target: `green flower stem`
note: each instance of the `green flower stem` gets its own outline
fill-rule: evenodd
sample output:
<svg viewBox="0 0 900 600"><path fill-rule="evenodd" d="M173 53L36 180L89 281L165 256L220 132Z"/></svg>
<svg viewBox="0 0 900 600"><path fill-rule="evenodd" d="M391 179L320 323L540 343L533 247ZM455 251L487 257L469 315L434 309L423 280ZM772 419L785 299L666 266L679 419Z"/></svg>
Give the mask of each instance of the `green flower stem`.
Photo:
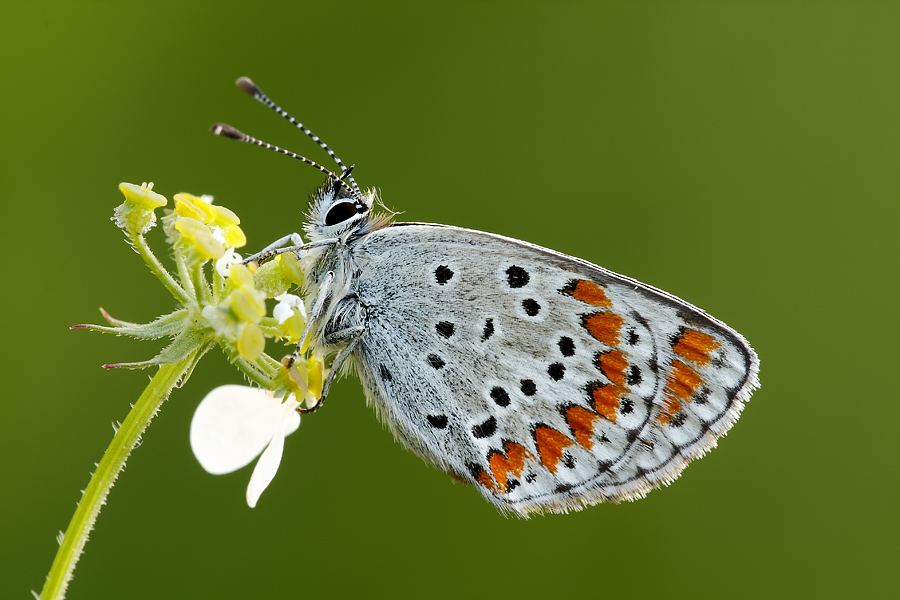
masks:
<svg viewBox="0 0 900 600"><path fill-rule="evenodd" d="M196 297L203 305L210 304L210 292L204 270L204 262L196 262L191 268L192 280L196 293Z"/></svg>
<svg viewBox="0 0 900 600"><path fill-rule="evenodd" d="M150 269L157 277L160 281L179 302L183 304L190 304L191 298L162 265L152 252L146 242L143 236L139 235L131 239L136 250Z"/></svg>
<svg viewBox="0 0 900 600"><path fill-rule="evenodd" d="M62 541L40 596L41 600L59 599L64 598L69 581L96 519L117 476L123 469L128 457L152 419L175 385L195 362L196 354L202 350L197 349L178 362L161 366L119 428L92 477L74 514Z"/></svg>
<svg viewBox="0 0 900 600"><path fill-rule="evenodd" d="M217 269L213 268L212 273L213 280L212 285L212 290L213 294L212 299L215 304L217 304L221 301L226 285L225 279L219 274Z"/></svg>
<svg viewBox="0 0 900 600"><path fill-rule="evenodd" d="M179 276L183 286L185 286L187 294L191 297L196 297L196 293L194 287L187 269L183 253L176 244L174 247L174 256Z"/></svg>
<svg viewBox="0 0 900 600"><path fill-rule="evenodd" d="M264 353L258 357L254 364L259 367L262 371L267 372L271 379L276 377L282 365L281 363L265 353Z"/></svg>
<svg viewBox="0 0 900 600"><path fill-rule="evenodd" d="M273 390L273 378L262 371L254 364L248 361L239 355L235 353L229 356L233 364L235 364L248 379L254 383L265 389ZM231 354L229 350L222 346L225 350L227 354Z"/></svg>

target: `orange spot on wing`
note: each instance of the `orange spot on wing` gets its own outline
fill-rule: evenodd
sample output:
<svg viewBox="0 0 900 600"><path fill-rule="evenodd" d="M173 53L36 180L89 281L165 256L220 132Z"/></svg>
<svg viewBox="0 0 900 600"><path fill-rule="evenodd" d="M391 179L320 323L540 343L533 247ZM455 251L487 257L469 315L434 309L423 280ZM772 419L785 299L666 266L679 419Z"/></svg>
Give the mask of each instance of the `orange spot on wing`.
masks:
<svg viewBox="0 0 900 600"><path fill-rule="evenodd" d="M614 383L619 386L625 386L626 377L625 370L630 366L623 353L619 351L610 351L597 355L597 361L599 366L605 375Z"/></svg>
<svg viewBox="0 0 900 600"><path fill-rule="evenodd" d="M579 444L586 449L590 450L594 443L592 437L594 427L593 422L600 417L599 415L589 410L579 406L573 406L566 411L566 419Z"/></svg>
<svg viewBox="0 0 900 600"><path fill-rule="evenodd" d="M509 462L511 466L511 470L516 477L520 476L524 468L525 459L533 458L533 455L521 445L513 442L507 442L505 446Z"/></svg>
<svg viewBox="0 0 900 600"><path fill-rule="evenodd" d="M710 335L694 330L686 329L678 341L673 348L674 352L680 356L698 365L707 365L710 361L710 353L719 347L719 343Z"/></svg>
<svg viewBox="0 0 900 600"><path fill-rule="evenodd" d="M598 312L583 317L583 325L594 338L610 346L617 346L619 343L619 332L624 322L624 318L612 312Z"/></svg>
<svg viewBox="0 0 900 600"><path fill-rule="evenodd" d="M593 406L596 412L602 417L615 424L617 417L617 412L621 405L621 397L627 393L627 389L613 385L607 385L599 383L593 386L590 391L594 401Z"/></svg>
<svg viewBox="0 0 900 600"><path fill-rule="evenodd" d="M665 392L663 398L663 410L656 418L662 424L666 424L682 410L683 403L690 402L694 394L703 384L703 377L682 361L674 360L667 375Z"/></svg>
<svg viewBox="0 0 900 600"><path fill-rule="evenodd" d="M671 370L668 375L666 389L674 396L681 400L689 402L694 394L703 382L703 378L695 371L690 367L684 363L676 360L671 364Z"/></svg>
<svg viewBox="0 0 900 600"><path fill-rule="evenodd" d="M664 409L657 417L657 421L662 424L666 424L676 415L680 412L682 405L680 401L676 397L669 395L665 395L663 398Z"/></svg>
<svg viewBox="0 0 900 600"><path fill-rule="evenodd" d="M560 432L548 426L540 426L535 429L535 439L542 463L554 474L557 470L557 465L563 454L563 449L573 444L575 442Z"/></svg>
<svg viewBox="0 0 900 600"><path fill-rule="evenodd" d="M478 483L492 492L497 494L500 490L499 487L495 481L488 472L480 468L479 468L473 473Z"/></svg>
<svg viewBox="0 0 900 600"><path fill-rule="evenodd" d="M525 460L532 457L530 453L522 446L516 443L511 442L507 442L505 446L506 451L506 455L498 452L493 453L488 461L495 480L501 489L506 489L508 477L511 474L519 478L524 468Z"/></svg>
<svg viewBox="0 0 900 600"><path fill-rule="evenodd" d="M612 303L606 295L604 289L595 283L587 280L573 280L563 291L578 300L590 305L608 308L612 308Z"/></svg>

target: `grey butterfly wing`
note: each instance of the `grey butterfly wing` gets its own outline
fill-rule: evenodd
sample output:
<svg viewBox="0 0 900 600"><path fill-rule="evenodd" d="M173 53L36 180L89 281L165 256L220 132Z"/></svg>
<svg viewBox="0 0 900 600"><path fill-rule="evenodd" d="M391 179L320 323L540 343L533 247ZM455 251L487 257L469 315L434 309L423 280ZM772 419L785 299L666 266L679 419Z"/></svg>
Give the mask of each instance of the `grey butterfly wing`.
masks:
<svg viewBox="0 0 900 600"><path fill-rule="evenodd" d="M410 223L390 226L364 236L352 248L358 299L366 311L365 330L353 355L369 401L400 440L425 460L475 486L498 507L525 515L534 511L564 511L599 502L632 499L676 478L691 459L701 456L732 426L757 383L758 358L742 336L702 311L666 293L575 258L509 238L455 227Z"/></svg>

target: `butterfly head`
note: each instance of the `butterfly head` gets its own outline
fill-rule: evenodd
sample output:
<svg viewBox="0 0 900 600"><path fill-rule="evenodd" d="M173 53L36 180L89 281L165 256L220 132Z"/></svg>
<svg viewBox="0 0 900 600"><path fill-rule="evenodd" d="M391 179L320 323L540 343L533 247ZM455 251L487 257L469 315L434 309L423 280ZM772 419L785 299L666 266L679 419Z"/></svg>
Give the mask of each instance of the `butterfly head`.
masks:
<svg viewBox="0 0 900 600"><path fill-rule="evenodd" d="M325 184L314 193L307 216L305 229L311 241L327 238L342 238L359 230L363 227L370 216L374 197L373 193L358 193L342 181L329 177Z"/></svg>

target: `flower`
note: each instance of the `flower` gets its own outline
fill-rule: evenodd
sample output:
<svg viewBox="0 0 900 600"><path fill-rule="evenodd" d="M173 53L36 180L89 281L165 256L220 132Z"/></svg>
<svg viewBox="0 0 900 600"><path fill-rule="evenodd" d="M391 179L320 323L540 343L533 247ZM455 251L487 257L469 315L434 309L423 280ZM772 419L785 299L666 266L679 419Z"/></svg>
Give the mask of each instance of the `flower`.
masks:
<svg viewBox="0 0 900 600"><path fill-rule="evenodd" d="M223 245L239 248L246 245L246 237L239 225L240 219L234 212L225 207L212 204L214 198L210 195L197 196L183 192L174 196L176 208L175 212L178 216L192 218L208 226L211 231L218 229L218 237Z"/></svg>
<svg viewBox="0 0 900 600"><path fill-rule="evenodd" d="M295 286L303 288L304 279L298 258L292 252L279 255L259 266L254 273L257 288L269 297L276 298Z"/></svg>
<svg viewBox="0 0 900 600"><path fill-rule="evenodd" d="M122 321L102 312L110 325L79 325L75 327L147 340L170 338L171 342L153 358L138 362L122 362L103 365L108 368L142 368L188 361L179 383L187 381L201 356L218 344L229 358L257 388L229 385L215 389L199 404L191 426L191 445L200 463L209 473L226 473L242 467L261 454L247 491L247 502L253 507L264 489L271 483L281 459L284 437L299 427L299 407L313 408L320 402L326 377L323 356L310 346L310 337L296 355L288 355L280 361L265 353L267 339L297 343L308 325L303 298L286 292L304 283L302 259L290 251L260 265L255 261L246 266L234 249L247 243L234 212L212 204L212 197L180 193L174 197L175 208L161 218L177 271L172 274L154 254L142 235L157 222L153 211L166 204L166 199L152 190L152 184L135 185L123 183L119 186L126 199L116 210L115 220L145 263L181 305L175 311L144 324ZM278 303L273 317L267 317L267 297L277 297ZM211 259L215 260L214 271L207 267ZM291 242L297 244L300 236L291 236Z"/></svg>
<svg viewBox="0 0 900 600"><path fill-rule="evenodd" d="M174 222L174 227L181 235L182 240L187 248L192 248L202 260L217 259L222 258L225 253L225 248L220 236L216 238L213 231L205 224L198 220L191 217L180 217Z"/></svg>
<svg viewBox="0 0 900 600"><path fill-rule="evenodd" d="M235 385L226 385L215 388L199 403L192 420L190 431L190 443L195 456L203 468L211 474L226 474L237 470L250 463L256 456L261 455L251 475L246 494L247 503L251 508L255 507L260 495L273 480L281 461L285 437L298 429L301 415L296 410L300 405L291 394L283 401L273 396L271 392L257 388Z"/></svg>
<svg viewBox="0 0 900 600"><path fill-rule="evenodd" d="M224 255L216 261L215 266L216 270L221 277L226 278L230 276L231 267L241 263L242 259L241 255L234 252L234 247L232 246L226 248Z"/></svg>
<svg viewBox="0 0 900 600"><path fill-rule="evenodd" d="M253 273L243 264L230 264L225 298L215 305L207 305L202 309L201 314L220 338L235 344L239 354L247 360L254 361L265 351L265 335L259 325L260 320L266 315L265 295L255 289ZM187 220L190 218L181 218L178 222Z"/></svg>
<svg viewBox="0 0 900 600"><path fill-rule="evenodd" d="M125 197L125 201L115 209L113 221L132 238L146 234L156 224L155 209L166 205L167 201L165 197L153 191L153 183L143 183L139 186L124 182L119 184L119 189Z"/></svg>

